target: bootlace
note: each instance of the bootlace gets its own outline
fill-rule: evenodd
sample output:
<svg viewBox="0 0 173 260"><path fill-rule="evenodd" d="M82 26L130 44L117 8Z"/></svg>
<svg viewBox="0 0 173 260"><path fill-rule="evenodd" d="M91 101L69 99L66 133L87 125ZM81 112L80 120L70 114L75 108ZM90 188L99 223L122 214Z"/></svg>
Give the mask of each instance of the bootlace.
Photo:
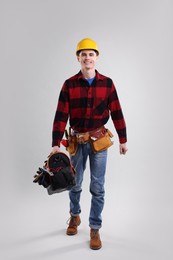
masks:
<svg viewBox="0 0 173 260"><path fill-rule="evenodd" d="M98 235L98 230L94 230L94 228L91 232L91 239L93 239L97 237Z"/></svg>
<svg viewBox="0 0 173 260"><path fill-rule="evenodd" d="M76 226L77 226L76 219L76 217L75 216L71 216L67 221L66 224L70 226L69 227L73 226L71 227Z"/></svg>

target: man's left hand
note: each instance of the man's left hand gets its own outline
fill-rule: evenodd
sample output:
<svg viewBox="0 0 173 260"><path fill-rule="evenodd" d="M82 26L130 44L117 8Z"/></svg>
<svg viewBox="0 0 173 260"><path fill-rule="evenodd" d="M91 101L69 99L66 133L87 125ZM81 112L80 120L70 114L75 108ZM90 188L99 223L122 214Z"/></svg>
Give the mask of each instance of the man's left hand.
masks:
<svg viewBox="0 0 173 260"><path fill-rule="evenodd" d="M121 154L125 155L128 150L126 144L127 143L124 143L119 145L120 153Z"/></svg>

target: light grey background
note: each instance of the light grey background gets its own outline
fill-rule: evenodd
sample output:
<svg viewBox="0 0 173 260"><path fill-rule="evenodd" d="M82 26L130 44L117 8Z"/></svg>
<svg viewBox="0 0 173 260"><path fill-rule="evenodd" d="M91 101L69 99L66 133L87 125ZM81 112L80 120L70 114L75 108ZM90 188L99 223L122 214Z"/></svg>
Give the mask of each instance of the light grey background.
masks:
<svg viewBox="0 0 173 260"><path fill-rule="evenodd" d="M172 159L173 127L172 122L173 50L173 1L165 0L130 0L85 1L31 0L0 0L0 40L1 132L1 194L0 198L1 208L0 232L1 236L1 259L5 260L46 259L84 259L151 260L172 259L173 224ZM49 196L43 188L32 183L33 176L51 150L51 130L58 97L60 89L65 79L78 72L80 68L75 56L76 43L84 37L90 37L97 41L100 49L100 56L97 68L100 72L112 78L117 88L128 128L128 146L129 150L127 156L120 156L118 152L118 140L115 133L114 146L109 149L109 153L106 182L106 200L103 216L103 226L101 233L103 248L97 252L90 250L88 245L89 237L88 217L90 204L90 195L88 190L89 178L88 167L85 175L82 199L82 222L77 236L69 237L65 235L66 221L69 217L68 210L68 192ZM114 131L111 119L107 126Z"/></svg>

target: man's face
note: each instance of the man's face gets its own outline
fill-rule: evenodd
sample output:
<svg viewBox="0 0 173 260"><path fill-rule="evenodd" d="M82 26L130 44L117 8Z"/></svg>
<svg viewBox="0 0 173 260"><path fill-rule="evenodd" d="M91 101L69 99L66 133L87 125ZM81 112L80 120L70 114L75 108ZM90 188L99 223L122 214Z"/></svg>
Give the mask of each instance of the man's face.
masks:
<svg viewBox="0 0 173 260"><path fill-rule="evenodd" d="M95 64L98 58L98 56L95 51L91 50L82 50L79 54L77 58L78 58L79 63L81 64L81 68L84 69L91 69L95 67Z"/></svg>

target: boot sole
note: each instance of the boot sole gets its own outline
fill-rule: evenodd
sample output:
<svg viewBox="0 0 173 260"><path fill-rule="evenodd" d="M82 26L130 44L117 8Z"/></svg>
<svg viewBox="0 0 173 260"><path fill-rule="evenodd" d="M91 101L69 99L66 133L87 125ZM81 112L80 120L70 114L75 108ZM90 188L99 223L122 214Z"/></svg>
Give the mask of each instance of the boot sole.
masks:
<svg viewBox="0 0 173 260"><path fill-rule="evenodd" d="M67 235L72 236L77 234L79 232L71 233L66 232Z"/></svg>
<svg viewBox="0 0 173 260"><path fill-rule="evenodd" d="M93 247L90 246L90 249L94 250L98 250L102 248L102 246L98 247L97 248Z"/></svg>

